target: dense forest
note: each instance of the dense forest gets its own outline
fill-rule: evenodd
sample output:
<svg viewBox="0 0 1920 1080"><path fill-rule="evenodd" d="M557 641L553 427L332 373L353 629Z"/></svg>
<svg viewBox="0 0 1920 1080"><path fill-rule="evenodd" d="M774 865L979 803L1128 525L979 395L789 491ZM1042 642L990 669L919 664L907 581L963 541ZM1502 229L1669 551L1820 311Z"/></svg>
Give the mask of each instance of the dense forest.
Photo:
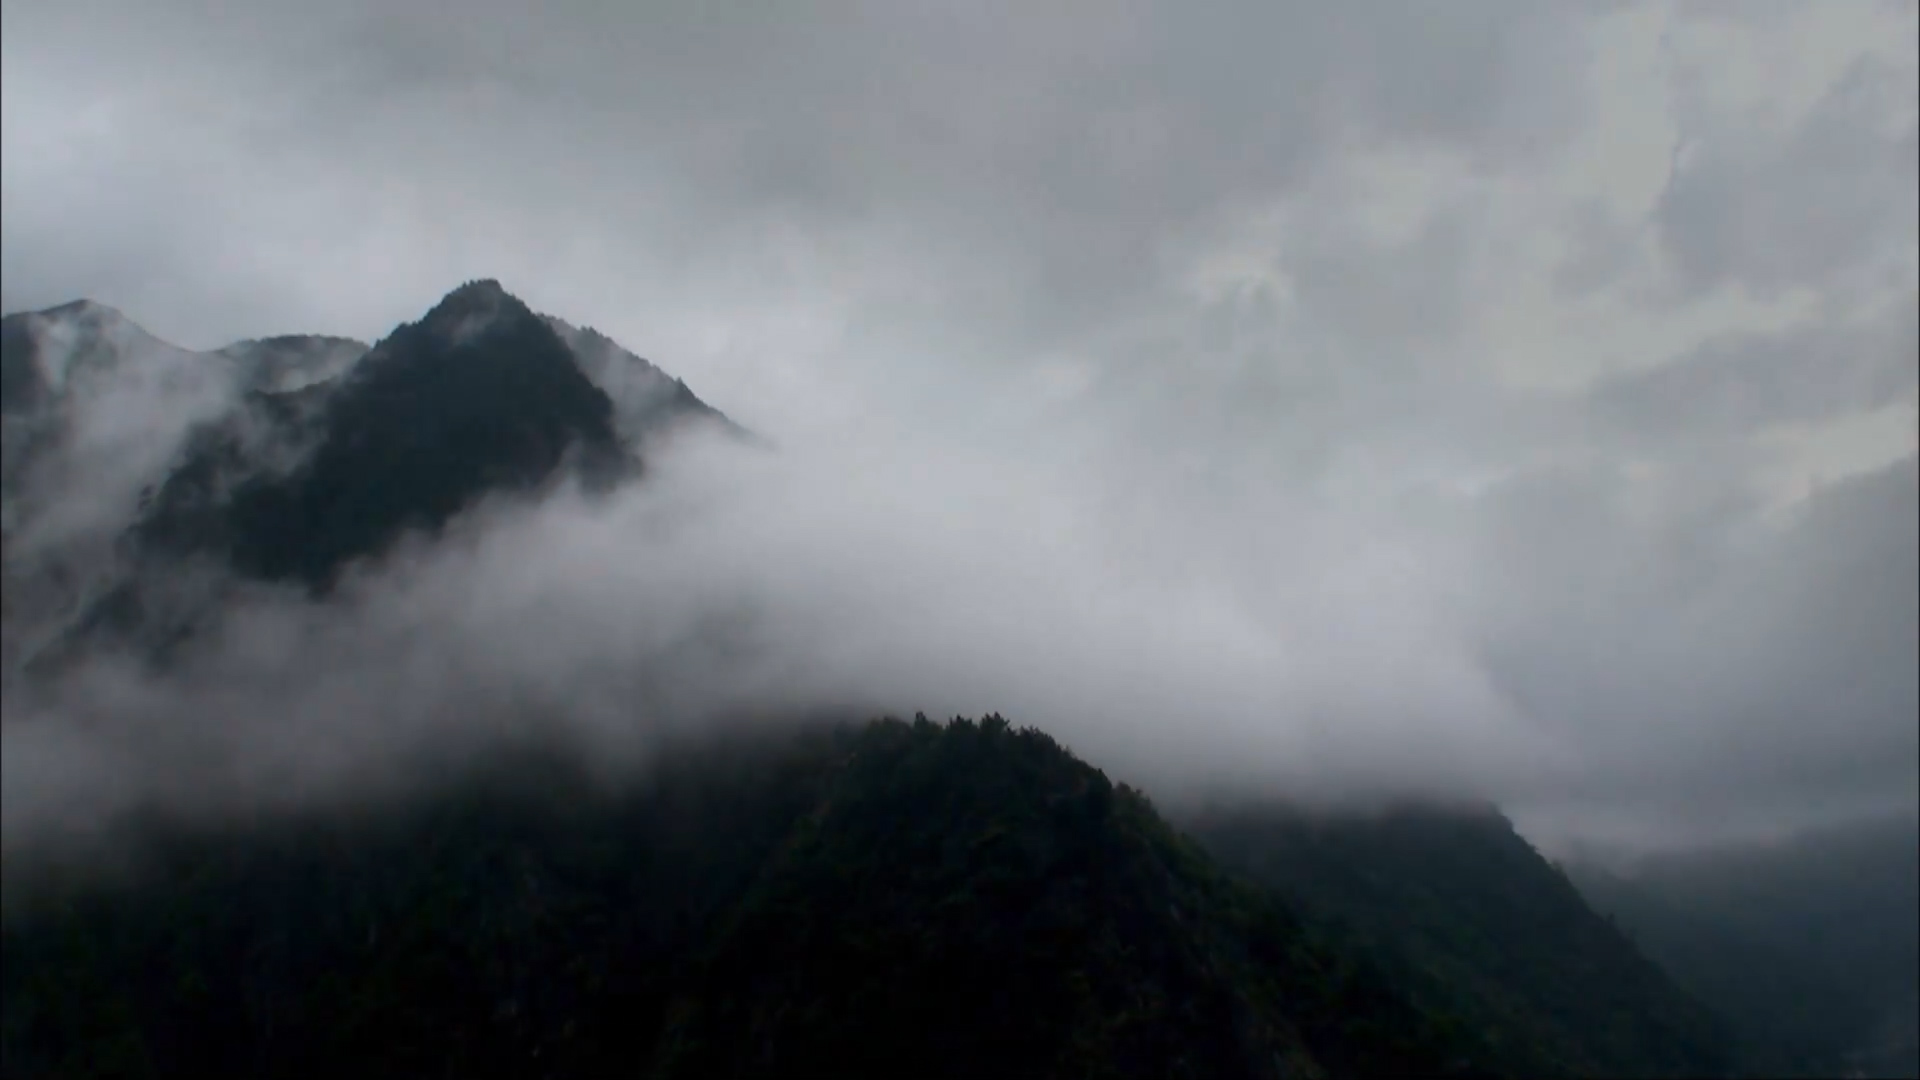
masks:
<svg viewBox="0 0 1920 1080"><path fill-rule="evenodd" d="M1304 926L1278 898L1224 873L1137 791L1115 783L1041 734L990 716L978 722L882 722L681 752L636 786L608 787L551 754L502 757L407 803L209 831L151 821L130 844L143 854L114 879L10 889L4 937L4 1072L9 1076L968 1076L1248 1077L1497 1074L1487 1048L1454 1014L1399 994L1380 967Z"/></svg>

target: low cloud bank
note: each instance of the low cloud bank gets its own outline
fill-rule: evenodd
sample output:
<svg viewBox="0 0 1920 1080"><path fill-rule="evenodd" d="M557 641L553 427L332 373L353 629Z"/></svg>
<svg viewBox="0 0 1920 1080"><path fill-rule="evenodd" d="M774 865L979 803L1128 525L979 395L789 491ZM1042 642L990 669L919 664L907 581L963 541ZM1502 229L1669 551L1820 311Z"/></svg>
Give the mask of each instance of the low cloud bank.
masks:
<svg viewBox="0 0 1920 1080"><path fill-rule="evenodd" d="M993 711L1047 729L1097 764L1160 793L1259 788L1318 798L1373 792L1490 797L1543 826L1676 833L1912 799L1911 748L1888 712L1912 701L1913 609L1913 460L1809 500L1795 524L1739 527L1748 546L1683 597L1639 587L1659 568L1613 558L1577 572L1538 519L1475 513L1453 529L1281 494L1208 509L1137 470L1086 472L1083 459L1035 457L1027 470L932 439L817 438L770 453L691 435L664 449L646 481L598 501L566 491L536 506L502 501L478 508L436 543L408 543L322 605L269 589L249 594L173 673L157 677L103 657L49 686L7 685L0 790L6 850L85 833L143 806L221 815L339 800L404 786L421 766L509 738L558 738L613 766L644 760L661 739L736 717L800 717L822 708L943 716ZM1523 484L1472 497L1530 510ZM1533 539L1533 566L1504 544Z"/></svg>

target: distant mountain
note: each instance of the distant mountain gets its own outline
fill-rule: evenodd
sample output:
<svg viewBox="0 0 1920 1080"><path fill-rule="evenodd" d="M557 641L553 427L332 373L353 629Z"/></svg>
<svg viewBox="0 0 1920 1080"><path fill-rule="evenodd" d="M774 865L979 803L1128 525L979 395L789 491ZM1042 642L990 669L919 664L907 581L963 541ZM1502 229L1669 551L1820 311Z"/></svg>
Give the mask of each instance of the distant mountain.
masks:
<svg viewBox="0 0 1920 1080"><path fill-rule="evenodd" d="M251 339L235 343L219 350L220 355L230 358L241 370L243 389L270 392L287 392L325 382L339 376L370 350L368 345L355 339L321 335L285 335L261 339Z"/></svg>
<svg viewBox="0 0 1920 1080"><path fill-rule="evenodd" d="M1589 908L1571 882L1536 851L1491 807L1396 806L1374 813L1319 813L1272 804L1235 807L1203 815L1190 824L1195 836L1226 866L1277 892L1336 939L1371 956L1421 1005L1445 1004L1489 1043L1496 1062L1522 1076L1726 1076L1736 1063L1725 1023L1677 986L1618 929Z"/></svg>
<svg viewBox="0 0 1920 1080"><path fill-rule="evenodd" d="M1806 834L1778 844L1751 844L1664 855L1622 869L1576 861L1568 871L1594 908L1616 918L1644 950L1686 987L1735 1022L1755 1055L1755 1068L1778 1075L1914 1076L1920 1073L1920 861L1920 826L1911 817L1871 821Z"/></svg>
<svg viewBox="0 0 1920 1080"><path fill-rule="evenodd" d="M291 392L262 400L248 418L277 434L279 446L311 447L290 471L267 470L233 482L234 465L247 457L234 430L218 431L191 447L185 460L159 489L133 533L143 550L176 555L214 553L248 577L295 580L322 590L354 559L381 553L407 529L436 530L485 493L537 488L569 460L592 480L610 482L639 463L613 428L614 406L551 326L491 280L457 288L417 322L401 326L359 360L341 383L303 410Z"/></svg>
<svg viewBox="0 0 1920 1080"><path fill-rule="evenodd" d="M164 479L189 431L220 416L232 400L233 367L228 359L177 348L154 337L110 307L82 301L0 319L0 502L0 669L10 674L65 633L90 605L122 579L119 538L135 518L141 492Z"/></svg>
<svg viewBox="0 0 1920 1080"><path fill-rule="evenodd" d="M4 421L5 465L0 470L0 506L10 533L43 526L52 541L104 522L125 525L141 486L162 476L188 429L219 415L230 399L233 364L219 357L178 348L155 338L113 309L85 300L0 319L0 418ZM85 500L76 499L75 484L85 487Z"/></svg>
<svg viewBox="0 0 1920 1080"><path fill-rule="evenodd" d="M348 338L294 335L244 341L207 354L171 347L105 306L83 302L2 319L6 462L0 497L8 601L0 620L0 665L12 672L25 663L54 664L94 640L114 640L148 653L183 638L208 617L234 581L288 581L324 593L349 562L379 556L407 531L435 532L484 495L536 491L566 475L597 489L638 474L649 443L682 423L708 423L746 434L672 377L596 332L534 313L493 280L467 283L372 347Z"/></svg>
<svg viewBox="0 0 1920 1080"><path fill-rule="evenodd" d="M0 1070L9 1076L926 1077L1242 1078L1485 1075L1474 1038L1401 998L1369 967L1325 943L1267 895L1232 880L1162 821L1145 798L1074 758L1045 736L990 717L976 723L888 722L672 755L647 783L620 793L595 786L564 766L496 768L411 803L214 834L173 832L156 857L117 884L17 900L0 939Z"/></svg>

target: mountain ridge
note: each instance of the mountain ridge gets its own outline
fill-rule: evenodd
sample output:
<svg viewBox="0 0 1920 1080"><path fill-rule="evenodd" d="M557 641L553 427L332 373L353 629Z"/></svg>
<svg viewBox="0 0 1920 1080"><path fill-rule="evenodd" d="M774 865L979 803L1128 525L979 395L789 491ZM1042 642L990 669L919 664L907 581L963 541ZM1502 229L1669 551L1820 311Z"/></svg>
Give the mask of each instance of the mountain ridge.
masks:
<svg viewBox="0 0 1920 1080"><path fill-rule="evenodd" d="M9 1074L351 1075L594 1076L1068 1076L1268 1079L1362 1075L1491 1075L1472 1037L1405 1001L1372 970L1333 950L1265 895L1227 877L1165 824L1145 796L1086 764L1044 735L991 716L942 724L889 720L808 730L789 740L678 755L643 785L611 791L550 756L507 760L411 805L170 839L117 888L70 890L15 909L2 927L5 1072ZM134 963L157 952L168 966Z"/></svg>
<svg viewBox="0 0 1920 1080"><path fill-rule="evenodd" d="M1594 859L1571 861L1567 871L1591 907L1615 919L1641 949L1694 995L1728 1017L1751 1045L1755 1066L1775 1075L1911 1076L1920 1071L1920 929L1913 913L1920 908L1920 821L1897 815L1815 830L1782 842L1742 844L1643 858L1635 864L1611 868Z"/></svg>
<svg viewBox="0 0 1920 1080"><path fill-rule="evenodd" d="M129 643L147 653L178 639L219 604L219 595L162 603L159 578L184 561L228 567L242 579L289 580L324 593L349 561L378 557L408 530L435 532L486 493L537 492L565 473L597 491L636 476L652 440L685 422L710 423L737 437L748 433L672 378L596 332L590 349L578 350L555 327L569 325L533 311L494 279L477 279L453 288L422 315L369 346L351 338L306 334L247 339L206 353L180 349L151 335L117 310L86 299L2 318L6 461L0 498L10 599L0 620L0 666L17 673L28 664L63 664L93 641ZM60 526L60 509L103 468L115 469L110 498L81 526ZM126 452L110 421L150 413L161 421L140 429L139 453ZM181 405L174 384L186 385L194 396Z"/></svg>
<svg viewBox="0 0 1920 1080"><path fill-rule="evenodd" d="M5 1068L157 1063L196 1075L273 1072L289 1051L339 1046L341 1070L371 1062L401 1076L454 1063L516 1075L536 1055L592 1073L616 1061L661 1077L848 1069L925 1075L1304 1076L1363 1074L1718 1075L1731 1068L1724 1032L1487 805L1388 807L1379 813L1307 820L1259 807L1174 828L1149 801L1036 732L991 716L976 723L883 722L846 734L807 734L792 752L756 749L691 776L695 839L681 837L677 805L638 825L569 771L512 770L510 788L548 791L540 808L469 804L439 788L393 820L382 806L216 834L162 828L151 876L134 894L94 894L32 933L7 928ZM52 664L99 643L137 645L159 670L249 582L291 587L323 605L343 575L416 534L435 535L484 498L534 498L567 481L596 492L643 476L653 440L685 422L746 434L675 379L599 332L536 312L491 278L466 282L375 343L291 334L170 357L224 379L222 409L183 428L172 454L79 581ZM37 322L6 322L33 350L9 352L10 425L70 386L45 373ZM47 580L49 564L23 562L7 533L8 671L12 671L15 584ZM61 316L129 341L123 315L81 304ZM141 357L102 353L109 368L137 381ZM170 966L148 971L135 958L158 953Z"/></svg>
<svg viewBox="0 0 1920 1080"><path fill-rule="evenodd" d="M1321 811L1273 800L1238 803L1197 813L1183 823L1222 865L1286 897L1307 918L1350 946L1379 958L1416 1002L1450 1001L1464 1021L1488 1038L1499 1061L1520 1075L1723 1075L1734 1065L1724 1021L1680 989L1614 926L1593 911L1570 881L1517 833L1509 819L1491 804L1403 801L1368 812Z"/></svg>

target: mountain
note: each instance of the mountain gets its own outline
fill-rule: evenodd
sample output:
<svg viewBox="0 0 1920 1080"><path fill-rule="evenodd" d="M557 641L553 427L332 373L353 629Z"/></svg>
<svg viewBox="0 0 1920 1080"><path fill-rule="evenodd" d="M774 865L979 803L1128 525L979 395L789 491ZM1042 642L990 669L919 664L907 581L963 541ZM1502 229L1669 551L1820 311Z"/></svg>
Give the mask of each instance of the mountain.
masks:
<svg viewBox="0 0 1920 1080"><path fill-rule="evenodd" d="M485 493L538 488L570 460L591 478L609 482L638 463L614 430L612 400L591 379L553 328L494 282L480 280L453 291L417 323L403 325L369 351L312 411L309 453L293 469L226 482L238 453L230 432L195 447L158 491L133 533L143 549L175 555L214 553L247 577L296 581L324 590L351 560L381 553L408 529L436 530ZM301 442L302 410L287 394L253 414L288 446Z"/></svg>
<svg viewBox="0 0 1920 1080"><path fill-rule="evenodd" d="M550 758L482 768L408 804L287 820L215 834L148 825L156 854L109 885L77 885L13 902L0 940L0 1070L11 1076L398 1076L1282 1077L1479 1075L1477 1042L1441 1015L1413 1007L1368 967L1328 945L1269 896L1232 879L1167 825L1143 796L1078 760L1046 736L990 716L978 723L882 722L673 754L640 786L611 789Z"/></svg>
<svg viewBox="0 0 1920 1080"><path fill-rule="evenodd" d="M171 821L149 807L123 821L115 873L87 879L12 859L0 879L0 1074L15 1075L754 1075L1236 1077L1383 1075L1720 1075L1735 1062L1720 1023L1649 961L1491 809L1416 807L1375 815L1317 815L1261 804L1201 815L1183 837L1146 800L1039 734L993 717L971 722L766 729L664 754L623 785L548 748L484 761L432 758L410 794L263 820ZM287 586L324 611L344 575L415 533L431 537L483 499L527 499L574 480L592 492L643 477L661 436L685 423L745 434L674 379L604 336L533 311L492 280L469 282L368 348L347 339L272 337L205 354L167 346L108 308L82 303L4 320L7 463L4 543L6 672L43 671L98 645L132 646L165 674L168 650L210 624L237 590Z"/></svg>
<svg viewBox="0 0 1920 1080"><path fill-rule="evenodd" d="M543 318L568 346L581 370L598 386L605 390L614 404L613 425L627 445L639 447L675 422L690 419L718 422L739 436L747 433L692 393L683 380L671 376L592 328L579 328L550 315Z"/></svg>
<svg viewBox="0 0 1920 1080"><path fill-rule="evenodd" d="M57 665L97 643L115 643L157 656L208 621L237 583L290 582L323 594L355 560L377 558L409 531L436 532L485 495L536 492L568 475L598 489L638 474L650 442L683 423L709 423L740 436L744 432L675 379L599 334L532 311L493 280L468 282L373 346L346 338L295 334L240 342L207 354L180 349L154 338L114 310L85 301L3 319L6 469L0 489L8 599L0 619L0 665L10 672Z"/></svg>
<svg viewBox="0 0 1920 1080"><path fill-rule="evenodd" d="M179 348L155 338L114 309L81 300L42 311L9 315L0 320L0 545L0 670L10 674L56 639L120 579L119 537L136 516L141 492L162 480L191 429L219 417L231 401L232 363L220 357Z"/></svg>
<svg viewBox="0 0 1920 1080"><path fill-rule="evenodd" d="M71 536L110 514L129 515L140 486L160 476L188 429L219 414L227 402L232 366L218 357L178 348L153 337L117 311L87 300L0 318L0 418L4 423L5 463L0 476L6 527L13 534L39 526L58 537ZM82 480L89 498L82 504L71 498L73 486Z"/></svg>
<svg viewBox="0 0 1920 1080"><path fill-rule="evenodd" d="M1666 854L1614 869L1589 859L1570 864L1569 874L1595 909L1609 913L1674 979L1735 1022L1755 1054L1755 1067L1777 1075L1913 1076L1920 1073L1920 891L1920 827L1910 817L1861 822L1812 832L1779 843L1738 845Z"/></svg>
<svg viewBox="0 0 1920 1080"><path fill-rule="evenodd" d="M270 392L286 392L325 382L339 376L370 350L367 344L351 338L306 334L243 340L220 349L219 354L230 359L243 373L244 389Z"/></svg>
<svg viewBox="0 0 1920 1080"><path fill-rule="evenodd" d="M1724 1023L1639 953L1622 931L1590 909L1570 881L1516 833L1505 817L1490 807L1399 804L1372 812L1323 813L1270 804L1233 806L1201 814L1191 825L1194 834L1224 865L1275 891L1336 939L1371 956L1421 1005L1446 1004L1489 1042L1495 1061L1521 1075L1688 1076L1726 1075L1734 1064Z"/></svg>

